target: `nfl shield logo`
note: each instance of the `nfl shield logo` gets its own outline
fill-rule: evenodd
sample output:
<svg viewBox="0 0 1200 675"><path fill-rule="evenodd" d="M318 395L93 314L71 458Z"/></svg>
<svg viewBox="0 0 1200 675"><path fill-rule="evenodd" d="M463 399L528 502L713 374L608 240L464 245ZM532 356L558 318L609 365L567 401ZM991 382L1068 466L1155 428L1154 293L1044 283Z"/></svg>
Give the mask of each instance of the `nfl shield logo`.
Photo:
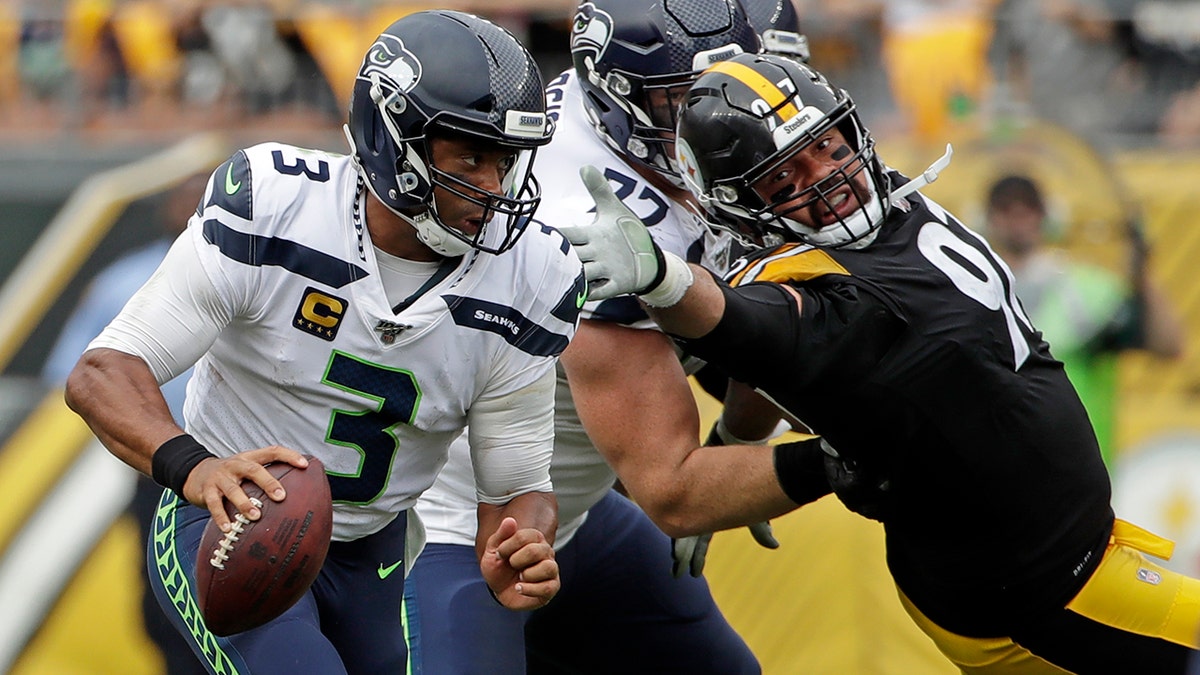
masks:
<svg viewBox="0 0 1200 675"><path fill-rule="evenodd" d="M1145 568L1139 568L1137 572L1137 578L1141 581L1154 585L1160 584L1162 580L1161 574L1153 570Z"/></svg>

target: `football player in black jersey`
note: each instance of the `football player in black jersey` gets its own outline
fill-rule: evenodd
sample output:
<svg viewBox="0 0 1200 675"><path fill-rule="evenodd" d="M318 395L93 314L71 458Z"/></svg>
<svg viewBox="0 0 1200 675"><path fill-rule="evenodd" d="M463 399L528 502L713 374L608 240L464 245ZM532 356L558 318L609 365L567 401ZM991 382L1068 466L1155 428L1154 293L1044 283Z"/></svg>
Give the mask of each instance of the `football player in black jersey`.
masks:
<svg viewBox="0 0 1200 675"><path fill-rule="evenodd" d="M589 226L563 229L585 263L593 298L635 291L661 326L691 352L758 390L823 437L777 447L697 448L681 461L675 510L657 523L674 537L770 519L829 493L834 483L843 502L884 522L889 566L908 613L958 667L972 673L1181 673L1200 636L1200 582L1168 570L1144 556L1169 557L1173 543L1116 518L1110 504L1110 485L1090 422L1069 380L1017 300L1010 271L984 240L918 191L947 165L949 153L912 182L883 165L850 97L803 64L771 55L743 55L709 68L694 85L680 112L676 149L680 167L699 202L766 246L736 265L727 283L656 248L640 223L619 205L596 172L581 172L597 202L598 218Z"/></svg>

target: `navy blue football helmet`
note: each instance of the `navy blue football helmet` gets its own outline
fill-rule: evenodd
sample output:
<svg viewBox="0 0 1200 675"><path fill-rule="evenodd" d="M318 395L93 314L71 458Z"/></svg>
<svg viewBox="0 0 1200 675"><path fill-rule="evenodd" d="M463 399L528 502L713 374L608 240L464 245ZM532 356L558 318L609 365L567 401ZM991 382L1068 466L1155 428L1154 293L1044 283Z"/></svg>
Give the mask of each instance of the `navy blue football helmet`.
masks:
<svg viewBox="0 0 1200 675"><path fill-rule="evenodd" d="M596 132L621 155L656 171L682 187L670 147L674 137L677 106L695 78L710 65L740 53L755 53L759 50L758 38L738 0L589 0L579 4L572 27L571 48L574 66L582 88L585 109Z"/></svg>
<svg viewBox="0 0 1200 675"><path fill-rule="evenodd" d="M540 191L531 171L534 149L549 142L553 128L547 119L542 76L532 56L509 32L479 17L455 11L434 10L415 13L396 21L380 34L364 56L353 90L346 133L371 192L389 208L414 226L423 242L442 255L459 256L474 248L494 254L514 245L540 201ZM429 138L440 136L471 136L516 152L518 156L502 187L503 193L485 192L436 168L430 161ZM440 222L434 197L435 186L485 207L493 217L475 234L467 234Z"/></svg>
<svg viewBox="0 0 1200 675"><path fill-rule="evenodd" d="M762 52L775 54L795 58L806 64L810 60L810 53L807 38L801 31L798 15L792 0L739 0L743 7L751 24L762 40Z"/></svg>

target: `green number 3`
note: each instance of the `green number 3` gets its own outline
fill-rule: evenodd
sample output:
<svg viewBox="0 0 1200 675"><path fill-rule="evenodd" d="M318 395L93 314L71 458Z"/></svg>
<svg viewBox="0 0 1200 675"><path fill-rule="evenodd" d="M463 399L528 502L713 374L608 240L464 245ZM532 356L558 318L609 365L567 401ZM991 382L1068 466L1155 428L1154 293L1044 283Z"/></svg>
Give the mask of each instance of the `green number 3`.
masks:
<svg viewBox="0 0 1200 675"><path fill-rule="evenodd" d="M413 373L402 369L391 368L364 361L334 349L323 379L323 383L374 401L376 405L373 410L355 411L333 410L325 440L330 443L354 449L361 456L355 473L328 472L332 498L336 503L368 504L381 496L386 488L395 456L399 449L399 443L394 431L397 426L412 423L422 395Z"/></svg>

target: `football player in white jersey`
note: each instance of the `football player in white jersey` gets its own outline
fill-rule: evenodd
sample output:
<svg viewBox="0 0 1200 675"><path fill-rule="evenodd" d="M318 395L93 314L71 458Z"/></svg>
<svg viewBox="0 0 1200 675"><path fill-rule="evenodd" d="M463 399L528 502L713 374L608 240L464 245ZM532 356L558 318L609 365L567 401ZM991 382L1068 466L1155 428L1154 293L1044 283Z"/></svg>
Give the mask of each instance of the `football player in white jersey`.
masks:
<svg viewBox="0 0 1200 675"><path fill-rule="evenodd" d="M551 137L540 71L513 35L484 20L459 12L429 11L409 15L388 27L369 48L357 75L346 131L353 150L349 157L267 142L238 152L214 172L199 207L159 270L82 356L67 383L67 400L115 455L165 486L148 560L152 585L161 605L212 673L403 673L408 663L401 609L405 574L423 543L423 529L410 510L446 461L448 444L468 426L478 529L476 569L501 605L515 610L541 607L561 585L552 547L558 517L549 474L553 430L554 364L574 333L584 289L580 262L560 235L529 220L541 197L531 173L532 154ZM276 460L305 467L304 453L320 459L328 475L334 504L333 543L317 581L297 605L264 626L219 639L198 615L192 583L201 533L210 518L227 528L224 499L253 521L259 514L239 484L250 479L277 501L286 497L262 465ZM185 406L186 433L174 423L157 387L195 362Z"/></svg>
<svg viewBox="0 0 1200 675"><path fill-rule="evenodd" d="M551 470L561 520L555 544L563 580L562 592L549 605L530 614L505 613L490 598L473 562L472 473L467 449L454 445L447 466L416 506L429 531L429 545L408 580L410 622L419 632L420 653L413 664L429 674L674 672L731 674L760 672L757 660L719 611L702 576L688 574L690 553L679 567L680 579L672 575L672 543L632 501L613 489L618 472L636 499L675 467L657 463L663 445L694 446L700 432L696 405L674 346L631 297L585 304L576 345L564 353L558 378L554 457ZM545 192L537 218L553 226L591 221L593 201L578 178L579 165L596 162L629 207L648 223L660 247L719 271L727 267L733 237L713 229L701 218L669 159L674 125L671 103L707 64L758 48L757 38L740 5L726 0L594 0L580 4L573 26L572 47L574 66L548 86L549 111L558 120L552 142L540 153L536 172Z"/></svg>

